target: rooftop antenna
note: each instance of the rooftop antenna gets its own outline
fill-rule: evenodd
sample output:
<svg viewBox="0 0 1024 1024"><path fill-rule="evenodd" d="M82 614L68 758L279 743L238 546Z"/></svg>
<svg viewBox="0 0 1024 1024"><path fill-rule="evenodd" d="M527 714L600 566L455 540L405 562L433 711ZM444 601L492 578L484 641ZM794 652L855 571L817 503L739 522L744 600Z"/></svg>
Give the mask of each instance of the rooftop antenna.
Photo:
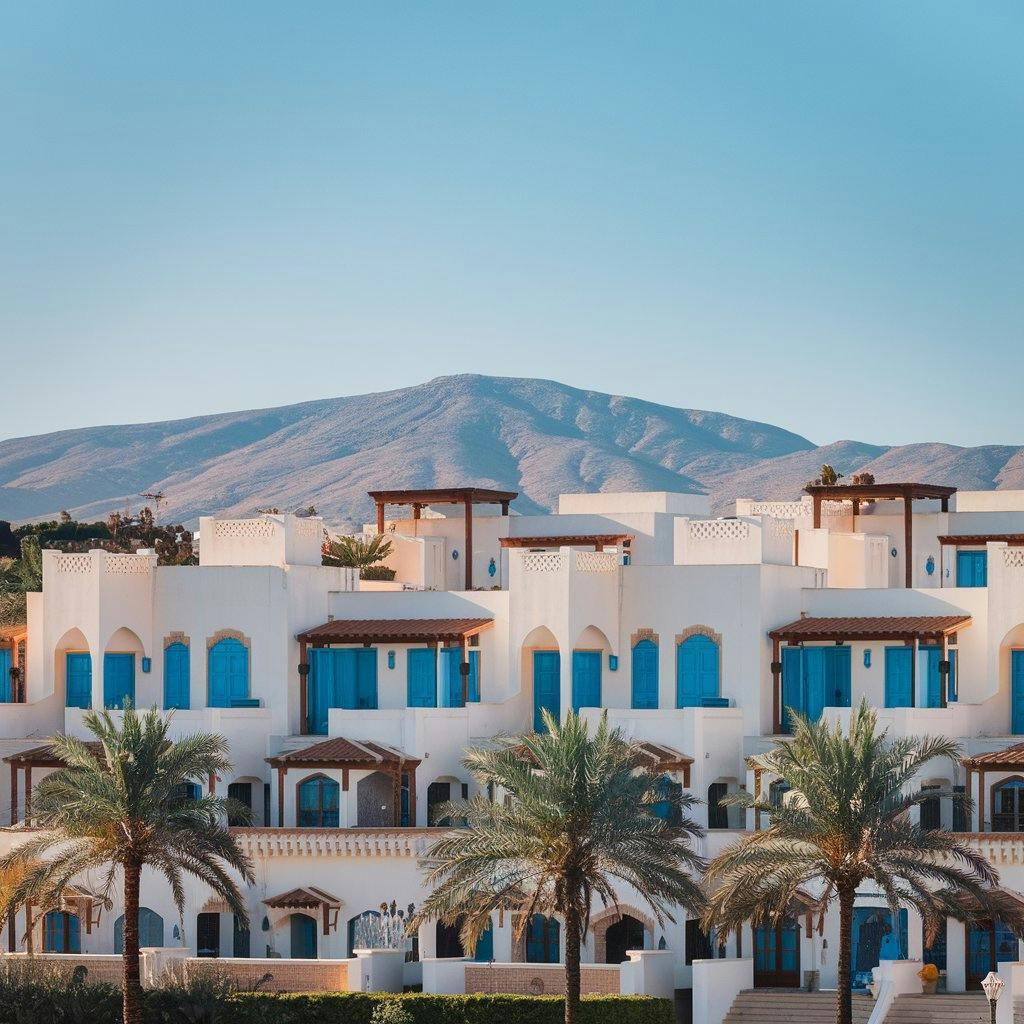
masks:
<svg viewBox="0 0 1024 1024"><path fill-rule="evenodd" d="M154 506L154 525L159 526L160 522L160 503L164 500L165 496L161 490L157 492L145 492L138 495L153 502Z"/></svg>

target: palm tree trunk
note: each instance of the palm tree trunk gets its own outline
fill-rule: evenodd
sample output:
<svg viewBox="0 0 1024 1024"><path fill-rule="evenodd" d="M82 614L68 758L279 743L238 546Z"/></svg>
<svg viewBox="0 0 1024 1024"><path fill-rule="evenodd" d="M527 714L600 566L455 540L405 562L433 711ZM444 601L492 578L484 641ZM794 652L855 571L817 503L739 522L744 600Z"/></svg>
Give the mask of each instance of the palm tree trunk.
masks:
<svg viewBox="0 0 1024 1024"><path fill-rule="evenodd" d="M566 986L564 1024L576 1024L579 1018L579 1010L581 991L581 974L580 961L581 939L581 924L579 916L575 909L568 909L565 914L566 937L565 942L565 974Z"/></svg>
<svg viewBox="0 0 1024 1024"><path fill-rule="evenodd" d="M141 871L141 864L135 861L129 861L124 866L123 971L123 1024L142 1024L142 1002L141 989L138 920Z"/></svg>
<svg viewBox="0 0 1024 1024"><path fill-rule="evenodd" d="M852 1024L851 960L853 912L856 888L848 885L839 888L840 926L838 972L838 993L836 1015L837 1024Z"/></svg>

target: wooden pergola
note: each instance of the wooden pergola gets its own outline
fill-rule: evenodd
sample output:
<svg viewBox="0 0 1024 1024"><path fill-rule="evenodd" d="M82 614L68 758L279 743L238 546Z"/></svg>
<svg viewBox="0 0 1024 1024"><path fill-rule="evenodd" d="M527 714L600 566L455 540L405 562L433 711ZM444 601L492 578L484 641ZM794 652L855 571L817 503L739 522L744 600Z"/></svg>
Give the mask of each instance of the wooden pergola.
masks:
<svg viewBox="0 0 1024 1024"><path fill-rule="evenodd" d="M18 772L24 773L25 813L25 822L28 823L31 817L32 776L33 769L57 769L66 767L66 763L61 759L52 745L46 744L9 755L3 759L10 767L10 825L17 824L19 807L18 790ZM102 745L97 742L87 742L86 747L98 758L102 756Z"/></svg>
<svg viewBox="0 0 1024 1024"><path fill-rule="evenodd" d="M946 705L947 685L950 669L948 647L951 637L972 623L972 616L961 614L938 616L853 616L825 617L805 616L768 633L772 642L773 710L773 729L777 734L781 728L781 697L782 675L781 645L796 646L811 642L842 644L860 642L901 642L916 649L920 643L933 644L940 647L939 671L942 677L942 706ZM916 657L911 660L911 699L916 702Z"/></svg>
<svg viewBox="0 0 1024 1024"><path fill-rule="evenodd" d="M632 534L623 533L621 534L590 534L527 536L504 537L499 539L500 547L506 549L514 548L545 549L568 547L592 547L597 551L601 551L606 547L629 547L633 538Z"/></svg>
<svg viewBox="0 0 1024 1024"><path fill-rule="evenodd" d="M1024 773L1024 743L1018 743L1004 749L990 752L963 759L962 764L966 770L965 791L970 798L974 777L977 777L977 787L978 829L980 833L985 831L986 796L985 781L986 773Z"/></svg>
<svg viewBox="0 0 1024 1024"><path fill-rule="evenodd" d="M287 752L266 759L267 763L278 772L278 827L284 827L284 808L285 778L289 768L342 770L341 791L348 793L350 771L382 772L391 776L393 785L393 826L401 826L401 778L404 773L409 774L409 815L411 823L415 823L416 803L416 770L421 762L419 758L410 757L396 748L373 741L357 741L335 736L301 749Z"/></svg>
<svg viewBox="0 0 1024 1024"><path fill-rule="evenodd" d="M262 901L266 907L272 909L314 911L319 911L322 924L322 933L326 936L337 928L339 913L343 904L339 898L326 891L314 886L304 886L295 888Z"/></svg>
<svg viewBox="0 0 1024 1024"><path fill-rule="evenodd" d="M502 516L508 516L510 503L518 497L518 492L474 487L454 488L389 490L369 491L369 496L376 504L377 534L383 534L385 527L385 510L387 505L411 506L413 519L418 521L423 507L444 504L462 505L464 510L465 528L464 538L465 590L471 590L473 585L472 565L473 543L472 509L475 504L500 504Z"/></svg>
<svg viewBox="0 0 1024 1024"><path fill-rule="evenodd" d="M824 501L851 501L854 518L859 514L861 501L892 500L902 500L904 509L905 585L909 589L913 584L913 540L912 509L914 500L940 500L942 512L948 512L949 498L957 492L955 487L915 483L884 483L880 484L847 484L827 485L809 484L803 489L813 498L813 528L818 529L821 525L821 508Z"/></svg>

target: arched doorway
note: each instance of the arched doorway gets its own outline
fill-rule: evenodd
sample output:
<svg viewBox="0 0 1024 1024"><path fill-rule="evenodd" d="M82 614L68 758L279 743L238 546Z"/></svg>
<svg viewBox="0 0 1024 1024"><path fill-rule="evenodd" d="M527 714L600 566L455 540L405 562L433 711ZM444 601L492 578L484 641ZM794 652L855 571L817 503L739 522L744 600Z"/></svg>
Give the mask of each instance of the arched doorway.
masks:
<svg viewBox="0 0 1024 1024"><path fill-rule="evenodd" d="M164 943L164 922L162 917L149 908L144 906L139 908L138 915L139 947L162 947ZM114 922L114 954L124 954L124 915L122 914Z"/></svg>
<svg viewBox="0 0 1024 1024"><path fill-rule="evenodd" d="M606 947L605 963L610 964L618 964L627 960L627 951L644 949L645 929L643 923L630 915L624 914L620 919L608 927L605 937Z"/></svg>
<svg viewBox="0 0 1024 1024"><path fill-rule="evenodd" d="M533 915L526 932L526 963L560 963L560 924L557 919L537 913Z"/></svg>
<svg viewBox="0 0 1024 1024"><path fill-rule="evenodd" d="M43 920L43 946L44 952L58 953L72 953L76 954L81 952L80 939L81 930L78 915L64 911L55 910L47 913Z"/></svg>
<svg viewBox="0 0 1024 1024"><path fill-rule="evenodd" d="M986 975L991 971L997 972L1001 963L1014 962L1019 959L1017 938L1010 929L998 921L981 921L966 926L966 989L977 989Z"/></svg>
<svg viewBox="0 0 1024 1024"><path fill-rule="evenodd" d="M460 935L462 920L461 918L452 926L438 920L436 927L436 951L435 955L439 958L460 958L465 956L464 950Z"/></svg>
<svg viewBox="0 0 1024 1024"><path fill-rule="evenodd" d="M316 920L308 915L294 912L290 917L290 958L295 959L317 959L317 925Z"/></svg>

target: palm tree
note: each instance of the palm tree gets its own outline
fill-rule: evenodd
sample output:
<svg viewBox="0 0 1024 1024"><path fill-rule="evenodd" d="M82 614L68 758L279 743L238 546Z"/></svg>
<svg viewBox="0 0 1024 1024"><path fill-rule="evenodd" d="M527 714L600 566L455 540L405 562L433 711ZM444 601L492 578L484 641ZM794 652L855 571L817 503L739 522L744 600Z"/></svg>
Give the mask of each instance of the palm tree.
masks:
<svg viewBox="0 0 1024 1024"><path fill-rule="evenodd" d="M0 558L0 625L20 625L26 621L26 592L39 591L42 587L42 555L38 537L30 535L21 539L21 559Z"/></svg>
<svg viewBox="0 0 1024 1024"><path fill-rule="evenodd" d="M392 541L379 534L369 538L357 536L342 536L327 542L323 555L323 564L328 565L364 569L385 560L392 550Z"/></svg>
<svg viewBox="0 0 1024 1024"><path fill-rule="evenodd" d="M703 907L703 892L690 876L705 866L688 844L704 832L684 814L696 801L645 768L644 755L602 719L592 736L585 721L571 712L562 725L545 712L546 732L500 739L494 748L468 750L463 763L486 794L505 793L510 798L493 800L483 795L446 805L441 814L466 823L435 842L426 854L430 893L410 926L438 919L451 926L461 923L462 945L471 951L490 923L492 911L512 911L515 939L519 940L534 914L562 914L565 928L566 1024L577 1021L581 987L580 946L587 932L594 900L618 908L616 883L627 883L651 908L660 925L672 920L677 905L696 915Z"/></svg>
<svg viewBox="0 0 1024 1024"><path fill-rule="evenodd" d="M141 873L145 865L164 876L181 916L184 909L183 874L194 875L225 900L243 923L248 919L244 898L230 871L253 883L252 865L225 825L229 809L233 818L242 812L234 803L211 795L194 799L190 794L194 783L230 769L225 739L215 735L195 734L173 742L168 737L169 717L152 710L141 715L127 705L119 725L108 712L86 714L83 720L100 748L62 735L51 740L55 754L66 766L42 780L33 797L33 825L41 830L0 861L0 874L17 879L4 895L5 912L30 900L44 907L59 906L64 889L81 873L96 869L106 879L100 894L107 902L118 871L122 876L124 916L123 1023L138 1024L141 1020L138 918Z"/></svg>
<svg viewBox="0 0 1024 1024"><path fill-rule="evenodd" d="M799 900L820 916L837 899L840 919L837 1023L851 1024L851 954L854 899L859 886L868 881L883 893L893 914L906 904L920 913L929 945L947 917L962 920L997 918L1024 935L1024 911L995 888L999 875L985 858L954 832L925 829L911 820L910 811L937 793L914 788L915 779L930 760L959 758L959 744L940 736L891 738L877 727L876 713L865 702L853 711L848 732L825 721L811 722L790 710L795 735L752 761L755 767L775 775L793 790L781 803L740 793L728 802L771 816L767 828L745 834L711 862L705 879L710 891L703 924L717 929L719 937L737 930L745 923L774 926L788 917ZM952 795L968 806L968 798Z"/></svg>

